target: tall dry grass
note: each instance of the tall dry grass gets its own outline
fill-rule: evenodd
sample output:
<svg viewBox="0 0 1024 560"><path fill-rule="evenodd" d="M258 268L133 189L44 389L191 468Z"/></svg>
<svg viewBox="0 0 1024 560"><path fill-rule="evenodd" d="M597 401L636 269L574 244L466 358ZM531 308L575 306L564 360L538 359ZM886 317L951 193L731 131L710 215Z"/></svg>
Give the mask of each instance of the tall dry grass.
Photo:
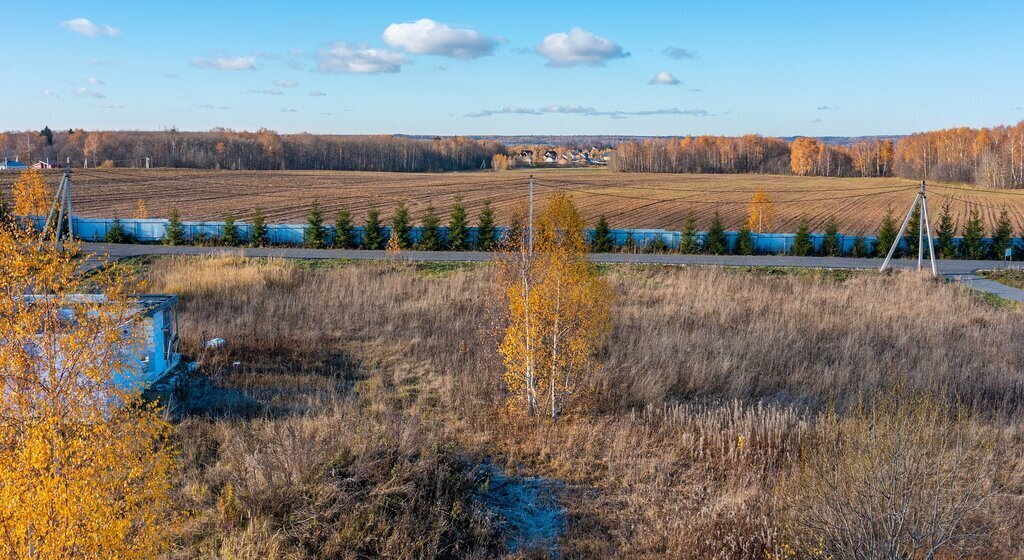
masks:
<svg viewBox="0 0 1024 560"><path fill-rule="evenodd" d="M203 373L181 397L179 433L183 451L182 501L198 513L181 539L182 556L233 557L452 557L497 555L501 547L500 523L479 506L486 487L477 467L486 460L513 473L557 478L569 522L559 545L563 557L622 557L759 558L787 551L779 489L804 451L819 441L817 413L831 402L841 409L865 393L897 383L958 398L992 426L1005 430L1013 466L1024 448L1017 430L1024 349L1012 345L1021 333L1019 310L989 307L962 290L908 274L886 277L855 275L842 283L831 277L670 268L624 267L607 272L616 292L612 339L600 358L605 366L591 375L594 410L551 422L502 415L501 363L495 351L494 295L487 266L440 272L428 267L381 265L308 266L301 263L220 258L163 258L148 271L152 289L182 294L181 327L187 350L199 354L203 339L218 335L229 342L223 355L205 355ZM994 555L1017 550L1002 541L986 550ZM1018 515L995 520L1010 528L1022 526ZM1009 492L1006 504L1020 505L1019 493ZM349 464L340 476L331 465Z"/></svg>

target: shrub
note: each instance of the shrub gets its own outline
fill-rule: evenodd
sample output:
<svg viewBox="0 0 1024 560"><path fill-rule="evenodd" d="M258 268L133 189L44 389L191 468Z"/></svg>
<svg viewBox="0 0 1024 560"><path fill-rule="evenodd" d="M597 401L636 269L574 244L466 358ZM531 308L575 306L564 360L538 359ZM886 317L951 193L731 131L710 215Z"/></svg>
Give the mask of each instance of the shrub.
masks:
<svg viewBox="0 0 1024 560"><path fill-rule="evenodd" d="M465 208L461 202L461 198L457 198L451 209L448 231L448 245L451 250L456 251L462 251L469 248L469 237L468 220Z"/></svg>
<svg viewBox="0 0 1024 560"><path fill-rule="evenodd" d="M705 251L710 254L722 255L728 253L728 246L727 239L722 221L719 213L716 211L708 231L705 246Z"/></svg>
<svg viewBox="0 0 1024 560"><path fill-rule="evenodd" d="M755 245L753 236L750 228L748 224L744 223L739 230L737 236L735 253L739 255L755 255Z"/></svg>
<svg viewBox="0 0 1024 560"><path fill-rule="evenodd" d="M343 207L337 213L334 226L335 234L333 242L333 246L338 248L349 249L353 248L357 245L355 235L351 214L347 207Z"/></svg>
<svg viewBox="0 0 1024 560"><path fill-rule="evenodd" d="M419 248L423 250L434 251L443 249L444 245L440 229L440 220L433 205L432 204L427 207L425 216L423 220Z"/></svg>
<svg viewBox="0 0 1024 560"><path fill-rule="evenodd" d="M269 233L265 222L265 218L261 207L257 207L254 212L252 223L252 229L251 244L258 247L268 246L269 242Z"/></svg>
<svg viewBox="0 0 1024 560"><path fill-rule="evenodd" d="M119 218L114 218L110 227L106 233L106 237L105 239L107 243L115 243L119 244L128 242L128 237L123 228L122 223Z"/></svg>
<svg viewBox="0 0 1024 560"><path fill-rule="evenodd" d="M792 255L797 256L813 256L814 250L810 232L809 224L806 218L802 218L798 226L791 250Z"/></svg>
<svg viewBox="0 0 1024 560"><path fill-rule="evenodd" d="M317 201L314 201L311 209L307 217L307 223L304 232L304 245L313 248L320 248L324 247L326 239L326 229L324 225L323 213Z"/></svg>
<svg viewBox="0 0 1024 560"><path fill-rule="evenodd" d="M164 237L164 244L174 246L184 244L185 239L184 230L178 210L176 208L171 210L170 216Z"/></svg>
<svg viewBox="0 0 1024 560"><path fill-rule="evenodd" d="M237 246L239 243L239 237L238 230L233 213L229 213L225 216L224 220L222 240L223 244L229 246Z"/></svg>
<svg viewBox="0 0 1024 560"><path fill-rule="evenodd" d="M637 251L637 247L634 235L633 230L628 230L624 241L623 248L623 252L630 253L634 253Z"/></svg>
<svg viewBox="0 0 1024 560"><path fill-rule="evenodd" d="M606 216L602 215L595 226L591 243L592 251L598 253L604 253L611 252L614 246L609 223Z"/></svg>
<svg viewBox="0 0 1024 560"><path fill-rule="evenodd" d="M493 211L489 201L486 201L480 215L477 228L477 245L480 250L485 251L490 251L493 247L495 239L495 229Z"/></svg>
<svg viewBox="0 0 1024 560"><path fill-rule="evenodd" d="M856 236L852 246L850 256L857 258L863 258L870 257L872 253L871 248L868 244L864 236Z"/></svg>
<svg viewBox="0 0 1024 560"><path fill-rule="evenodd" d="M699 250L699 243L697 237L696 222L692 215L687 218L681 235L680 246L680 252L687 254L697 253Z"/></svg>
<svg viewBox="0 0 1024 560"><path fill-rule="evenodd" d="M502 240L503 245L513 245L521 243L524 244L528 242L525 238L524 217L521 212L514 211L510 218L508 229Z"/></svg>
<svg viewBox="0 0 1024 560"><path fill-rule="evenodd" d="M668 246L664 239L664 236L660 234L656 234L652 240L646 247L646 251L650 253L664 253L668 251Z"/></svg>
<svg viewBox="0 0 1024 560"><path fill-rule="evenodd" d="M957 248L954 242L957 228L956 224L950 212L949 204L947 202L944 206L940 216L937 231L937 250L939 258L948 259L955 259L957 256Z"/></svg>
<svg viewBox="0 0 1024 560"><path fill-rule="evenodd" d="M379 211L375 207L371 207L368 211L367 218L364 228L363 239L363 248L373 250L380 249L385 241L385 239L380 221Z"/></svg>
<svg viewBox="0 0 1024 560"><path fill-rule="evenodd" d="M963 258L975 260L985 259L987 256L987 249L984 242L984 225L981 217L977 210L973 209L964 227L960 251Z"/></svg>

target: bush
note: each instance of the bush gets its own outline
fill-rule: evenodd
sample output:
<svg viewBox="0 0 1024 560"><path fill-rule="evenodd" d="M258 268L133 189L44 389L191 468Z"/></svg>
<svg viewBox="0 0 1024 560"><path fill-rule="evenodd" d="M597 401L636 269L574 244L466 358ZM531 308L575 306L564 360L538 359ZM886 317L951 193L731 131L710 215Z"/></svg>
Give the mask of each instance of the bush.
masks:
<svg viewBox="0 0 1024 560"><path fill-rule="evenodd" d="M354 226L352 221L351 214L347 207L343 207L337 213L334 226L335 234L333 241L333 246L338 248L347 249L353 248L357 245L355 237Z"/></svg>
<svg viewBox="0 0 1024 560"><path fill-rule="evenodd" d="M183 245L185 240L184 230L178 210L176 208L171 211L164 237L164 244L174 246L179 245Z"/></svg>
<svg viewBox="0 0 1024 560"><path fill-rule="evenodd" d="M304 246L312 248L323 248L325 244L327 233L324 224L323 213L317 201L314 201L307 218L307 224L304 230Z"/></svg>
<svg viewBox="0 0 1024 560"><path fill-rule="evenodd" d="M364 228L362 244L364 249L377 250L381 248L386 241L380 221L379 211L372 206L368 211L367 218Z"/></svg>
<svg viewBox="0 0 1024 560"><path fill-rule="evenodd" d="M630 253L634 253L637 251L637 247L634 235L633 230L628 230L622 248L623 252Z"/></svg>
<svg viewBox="0 0 1024 560"><path fill-rule="evenodd" d="M237 225L236 225L234 216L231 212L225 216L222 234L222 241L224 245L231 246L237 246L239 243L239 238Z"/></svg>
<svg viewBox="0 0 1024 560"><path fill-rule="evenodd" d="M722 221L719 213L716 211L708 231L705 246L705 251L710 254L720 255L728 253L728 246L727 239Z"/></svg>
<svg viewBox="0 0 1024 560"><path fill-rule="evenodd" d="M813 242L811 238L809 224L805 217L799 223L791 250L792 255L797 256L813 256L814 252Z"/></svg>
<svg viewBox="0 0 1024 560"><path fill-rule="evenodd" d="M252 229L251 244L257 247L267 246L269 243L269 233L265 222L265 218L261 207L257 207L254 212L252 223Z"/></svg>
<svg viewBox="0 0 1024 560"><path fill-rule="evenodd" d="M611 252L614 246L610 225L606 217L602 214L599 218L593 232L593 236L591 241L592 251L596 253L604 253Z"/></svg>
<svg viewBox="0 0 1024 560"><path fill-rule="evenodd" d="M850 256L856 258L863 258L870 257L872 254L871 248L868 244L864 236L856 236L850 252Z"/></svg>
<svg viewBox="0 0 1024 560"><path fill-rule="evenodd" d="M664 239L664 236L660 234L656 234L652 240L646 247L646 252L651 253L666 253L669 249L667 244Z"/></svg>
<svg viewBox="0 0 1024 560"><path fill-rule="evenodd" d="M842 255L842 241L839 235L835 216L833 215L827 220L822 247L821 252L822 256L830 256L837 257Z"/></svg>
<svg viewBox="0 0 1024 560"><path fill-rule="evenodd" d="M419 246L420 250L435 251L443 249L443 240L441 235L439 218L433 205L432 204L427 207L425 216L423 222Z"/></svg>
<svg viewBox="0 0 1024 560"><path fill-rule="evenodd" d="M681 235L680 246L680 252L687 254L697 253L699 250L699 243L697 237L697 233L695 220L692 215L687 218Z"/></svg>
<svg viewBox="0 0 1024 560"><path fill-rule="evenodd" d="M738 232L736 243L735 253L739 255L755 255L755 245L753 236L750 228L748 224L744 223L741 227Z"/></svg>
<svg viewBox="0 0 1024 560"><path fill-rule="evenodd" d="M128 236L124 230L121 222L118 218L114 218L110 227L106 233L105 241L108 243L113 243L120 244L129 242Z"/></svg>
<svg viewBox="0 0 1024 560"><path fill-rule="evenodd" d="M876 249L880 256L887 255L889 251L895 242L898 233L892 212L890 207L887 212L877 233L877 242ZM893 256L898 256L900 250L894 252Z"/></svg>
<svg viewBox="0 0 1024 560"><path fill-rule="evenodd" d="M483 251L490 251L493 247L495 239L496 230L495 229L493 211L489 201L486 201L480 215L477 228L477 247Z"/></svg>
<svg viewBox="0 0 1024 560"><path fill-rule="evenodd" d="M451 210L448 232L448 245L451 250L456 251L462 251L469 248L469 237L468 220L465 208L461 202L461 198L457 198Z"/></svg>

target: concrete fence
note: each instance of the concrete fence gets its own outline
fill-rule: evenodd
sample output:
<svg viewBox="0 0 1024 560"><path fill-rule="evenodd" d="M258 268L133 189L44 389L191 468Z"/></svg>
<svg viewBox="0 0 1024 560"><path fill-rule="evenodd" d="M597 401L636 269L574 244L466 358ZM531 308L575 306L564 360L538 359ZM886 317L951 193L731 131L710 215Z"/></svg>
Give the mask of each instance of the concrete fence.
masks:
<svg viewBox="0 0 1024 560"><path fill-rule="evenodd" d="M623 247L631 242L640 249L644 249L660 239L668 249L678 249L683 236L683 232L659 229L613 229L610 233L615 247ZM165 219L120 219L121 227L132 243L156 243L164 239L169 222ZM104 241L115 219L101 218L84 218L75 216L72 221L74 234L77 238L87 241ZM753 233L753 238L756 252L760 254L784 254L790 252L796 237L794 233ZM302 246L306 224L266 224L269 240L271 245L292 246ZM224 223L220 221L183 221L182 226L185 238L191 242L213 241L223 236ZM243 243L252 239L252 224L245 222L235 222L239 237ZM840 245L844 253L850 253L858 237L850 235L839 235ZM820 249L825 239L825 234L815 233L810 235L815 250ZM730 251L735 248L738 232L730 231L725 233ZM423 227L412 227L410 236L414 243L419 241ZM877 242L877 236L862 236L869 249L874 247ZM477 243L477 232L475 226L469 229L470 243ZM698 232L696 236L698 244L704 244L708 232ZM333 241L334 229L329 224L326 228L328 242ZM354 227L354 234L357 240L362 239L363 227ZM1024 240L1015 237L1014 246L1018 248L1024 247ZM35 220L38 229L42 227L45 219L38 216ZM499 237L506 232L508 228L498 227L496 232ZM386 239L390 234L390 227L383 226L383 234ZM442 236L447 236L447 228L441 227Z"/></svg>

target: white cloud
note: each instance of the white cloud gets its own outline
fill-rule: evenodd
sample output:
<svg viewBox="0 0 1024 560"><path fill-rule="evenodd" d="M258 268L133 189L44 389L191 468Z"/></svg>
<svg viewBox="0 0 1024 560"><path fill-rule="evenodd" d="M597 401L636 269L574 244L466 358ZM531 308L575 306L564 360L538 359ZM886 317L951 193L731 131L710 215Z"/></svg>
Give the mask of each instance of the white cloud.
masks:
<svg viewBox="0 0 1024 560"><path fill-rule="evenodd" d="M670 46L665 48L662 53L668 57L676 60L689 59L694 59L698 58L697 54L690 50L683 48Z"/></svg>
<svg viewBox="0 0 1024 560"><path fill-rule="evenodd" d="M475 113L466 114L465 117L483 117L502 114L525 115L540 115L544 113L541 110L524 108L511 106L495 110L485 110Z"/></svg>
<svg viewBox="0 0 1024 560"><path fill-rule="evenodd" d="M546 36L536 50L540 55L548 59L548 65L554 67L564 67L582 65L601 66L608 60L627 57L629 53L624 52L622 47L612 41L574 26L568 33L557 33Z"/></svg>
<svg viewBox="0 0 1024 560"><path fill-rule="evenodd" d="M44 97L51 98L59 98L59 95L47 89L43 89L41 93Z"/></svg>
<svg viewBox="0 0 1024 560"><path fill-rule="evenodd" d="M280 111L282 112L289 113L295 113L299 112L295 109L293 108L284 108Z"/></svg>
<svg viewBox="0 0 1024 560"><path fill-rule="evenodd" d="M218 57L213 59L202 57L194 57L191 62L193 66L201 68L219 70L232 71L255 70L256 56L241 56L239 57Z"/></svg>
<svg viewBox="0 0 1024 560"><path fill-rule="evenodd" d="M280 88L293 88L299 86L299 82L292 80L276 80L272 83L276 86Z"/></svg>
<svg viewBox="0 0 1024 560"><path fill-rule="evenodd" d="M343 42L333 44L329 49L321 49L317 54L317 67L319 71L326 73L342 73L365 74L398 73L402 65L410 63L407 57L401 53L384 49L371 48L361 45L351 46Z"/></svg>
<svg viewBox="0 0 1024 560"><path fill-rule="evenodd" d="M393 23L384 30L382 38L390 47L404 50L411 53L440 55L463 59L471 59L492 54L497 44L496 40L485 36L477 31L463 28L453 28L430 19L425 18L409 23Z"/></svg>
<svg viewBox="0 0 1024 560"><path fill-rule="evenodd" d="M106 97L104 94L83 86L84 87L80 87L74 91L74 95L79 97L102 98Z"/></svg>
<svg viewBox="0 0 1024 560"><path fill-rule="evenodd" d="M668 71L662 71L653 77L649 82L650 85L677 85L681 83L676 77Z"/></svg>
<svg viewBox="0 0 1024 560"><path fill-rule="evenodd" d="M309 96L316 97L321 97L326 96L328 95L324 92L319 90L312 90L309 92Z"/></svg>
<svg viewBox="0 0 1024 560"><path fill-rule="evenodd" d="M228 106L218 106L210 104L203 104L195 106L201 109L216 110L228 110L232 108Z"/></svg>
<svg viewBox="0 0 1024 560"><path fill-rule="evenodd" d="M253 94L266 95L284 95L283 91L279 89L248 89L247 93Z"/></svg>
<svg viewBox="0 0 1024 560"><path fill-rule="evenodd" d="M108 25L99 25L86 18L77 18L63 21L59 24L64 28L76 33L89 37L97 37L101 36L116 37L121 34L121 30Z"/></svg>
<svg viewBox="0 0 1024 560"><path fill-rule="evenodd" d="M821 111L838 110L839 108L838 106L822 105L817 107L817 110Z"/></svg>
<svg viewBox="0 0 1024 560"><path fill-rule="evenodd" d="M88 84L93 85L103 85L105 82L95 77L89 77L84 81Z"/></svg>

